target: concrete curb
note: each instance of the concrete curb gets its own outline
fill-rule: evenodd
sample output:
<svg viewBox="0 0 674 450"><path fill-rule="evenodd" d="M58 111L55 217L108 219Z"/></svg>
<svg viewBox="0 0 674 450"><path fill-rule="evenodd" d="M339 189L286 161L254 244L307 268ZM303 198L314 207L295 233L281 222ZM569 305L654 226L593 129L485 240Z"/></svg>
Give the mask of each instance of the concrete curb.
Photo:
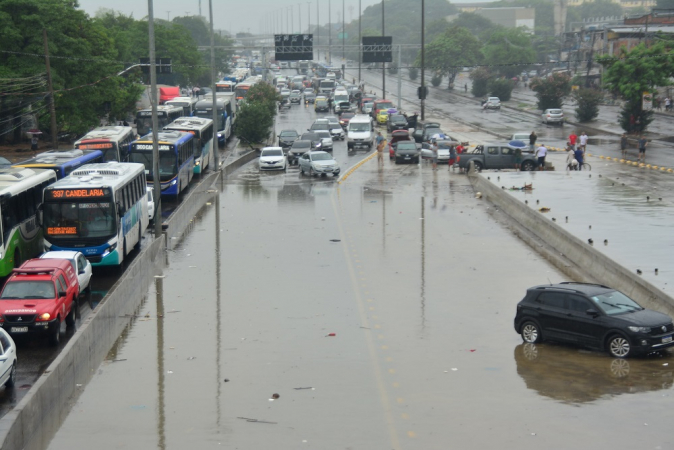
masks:
<svg viewBox="0 0 674 450"><path fill-rule="evenodd" d="M69 413L72 405L84 386L88 383L124 329L132 323L150 284L165 265L167 244L163 234L141 251L104 298L81 325L74 335L21 401L0 420L0 449L13 450L31 448L45 448ZM220 175L220 170L207 175L207 179L187 196L169 219L169 235L177 237L182 235L192 221L193 216L206 202L211 194L207 192ZM257 152L250 152L236 159L222 169L223 177L257 157Z"/></svg>
<svg viewBox="0 0 674 450"><path fill-rule="evenodd" d="M672 310L674 306L674 299L649 282L628 270L593 247L585 243L537 211L514 198L479 174L471 174L470 178L475 190L480 191L483 197L550 246L556 251L581 268L586 274L600 283L621 291L649 308L664 311Z"/></svg>

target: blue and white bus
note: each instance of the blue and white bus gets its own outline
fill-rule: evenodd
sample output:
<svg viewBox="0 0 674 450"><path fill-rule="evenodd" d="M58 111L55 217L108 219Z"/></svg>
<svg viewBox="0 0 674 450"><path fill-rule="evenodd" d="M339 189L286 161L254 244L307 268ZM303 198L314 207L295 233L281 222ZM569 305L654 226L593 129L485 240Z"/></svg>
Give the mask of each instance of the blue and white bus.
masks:
<svg viewBox="0 0 674 450"><path fill-rule="evenodd" d="M45 249L50 250L73 250L82 252L93 266L120 265L132 249L140 247L141 238L149 224L145 169L142 164L110 162L83 166L66 177L45 188L42 209L42 221Z"/></svg>
<svg viewBox="0 0 674 450"><path fill-rule="evenodd" d="M136 134L132 127L126 126L105 126L103 127L98 127L92 130L75 142L74 148L81 150L100 150L103 154L103 162L109 162L113 161L122 162L126 162L128 157L129 144L136 139Z"/></svg>
<svg viewBox="0 0 674 450"><path fill-rule="evenodd" d="M194 174L201 174L208 168L213 157L212 152L212 148L214 132L213 121L210 119L194 117L188 118L181 118L168 125L164 130L173 130L185 132L193 134L196 141L194 148Z"/></svg>
<svg viewBox="0 0 674 450"><path fill-rule="evenodd" d="M159 160L159 176L162 196L178 196L183 190L188 188L194 173L194 157L196 142L193 134L177 131L159 131L158 136ZM148 186L152 186L154 181L153 166L153 137L151 133L133 142L129 154L129 161L144 164Z"/></svg>
<svg viewBox="0 0 674 450"><path fill-rule="evenodd" d="M183 116L190 117L194 115L194 112L198 99L194 97L176 97L164 103L165 105L172 106L177 106L183 108Z"/></svg>
<svg viewBox="0 0 674 450"><path fill-rule="evenodd" d="M49 169L55 172L57 179L64 178L78 168L86 164L99 163L103 162L103 153L99 150L82 150L76 149L68 151L57 151L53 150L41 153L31 159L17 163L12 166L19 167L35 169Z"/></svg>
<svg viewBox="0 0 674 450"><path fill-rule="evenodd" d="M220 148L224 147L226 142L232 135L232 127L235 114L236 103L233 104L234 98L234 94L219 93L216 97L217 119L215 126L217 132L218 144ZM194 116L207 119L213 119L213 100L210 96L198 102Z"/></svg>
<svg viewBox="0 0 674 450"><path fill-rule="evenodd" d="M168 105L157 105L158 127L160 129L184 115L184 110L182 106ZM136 118L137 131L139 136L144 136L152 131L152 109L150 108L137 111Z"/></svg>

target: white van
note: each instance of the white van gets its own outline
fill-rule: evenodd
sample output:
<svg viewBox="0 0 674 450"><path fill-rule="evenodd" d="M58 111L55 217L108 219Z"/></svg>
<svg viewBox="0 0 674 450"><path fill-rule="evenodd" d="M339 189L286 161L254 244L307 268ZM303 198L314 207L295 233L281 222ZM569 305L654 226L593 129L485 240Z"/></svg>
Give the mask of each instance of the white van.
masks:
<svg viewBox="0 0 674 450"><path fill-rule="evenodd" d="M351 118L347 127L347 148L350 150L360 147L366 147L371 150L374 140L374 134L372 120L369 115L360 114Z"/></svg>

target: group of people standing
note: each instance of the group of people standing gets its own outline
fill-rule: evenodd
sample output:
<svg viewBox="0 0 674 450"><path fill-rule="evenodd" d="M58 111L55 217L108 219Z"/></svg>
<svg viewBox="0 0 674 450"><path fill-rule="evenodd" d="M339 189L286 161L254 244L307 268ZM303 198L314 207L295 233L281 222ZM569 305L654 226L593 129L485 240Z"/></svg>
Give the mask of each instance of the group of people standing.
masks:
<svg viewBox="0 0 674 450"><path fill-rule="evenodd" d="M645 154L648 143L648 141L643 134L640 134L638 138L637 143L638 153L637 162L645 163ZM628 138L624 132L621 137L620 142L621 155L624 160L627 156Z"/></svg>
<svg viewBox="0 0 674 450"><path fill-rule="evenodd" d="M567 152L567 170L582 170L588 139L587 135L584 130L579 137L572 131L568 138L566 150Z"/></svg>

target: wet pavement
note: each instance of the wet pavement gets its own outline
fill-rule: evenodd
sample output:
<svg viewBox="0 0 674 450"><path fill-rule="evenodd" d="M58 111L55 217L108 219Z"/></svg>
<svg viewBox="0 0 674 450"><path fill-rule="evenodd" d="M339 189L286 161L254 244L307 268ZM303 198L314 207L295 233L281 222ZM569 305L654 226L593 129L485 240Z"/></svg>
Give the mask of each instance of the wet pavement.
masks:
<svg viewBox="0 0 674 450"><path fill-rule="evenodd" d="M338 186L332 178L310 179L294 172L261 175L253 162L219 186L219 196L202 210L187 234L169 253L169 265L144 302L139 317L110 355L119 362L105 362L79 396L68 418L49 446L50 450L81 448L90 436L100 449L127 448L343 448L443 448L480 449L501 447L526 449L611 448L671 448L674 444L670 425L674 355L668 352L656 357L615 360L601 353L548 344L524 346L512 326L516 304L530 285L564 280L560 273L492 218L487 203L476 199L466 176L442 168L434 172L429 164L413 165L378 164L373 158Z"/></svg>

